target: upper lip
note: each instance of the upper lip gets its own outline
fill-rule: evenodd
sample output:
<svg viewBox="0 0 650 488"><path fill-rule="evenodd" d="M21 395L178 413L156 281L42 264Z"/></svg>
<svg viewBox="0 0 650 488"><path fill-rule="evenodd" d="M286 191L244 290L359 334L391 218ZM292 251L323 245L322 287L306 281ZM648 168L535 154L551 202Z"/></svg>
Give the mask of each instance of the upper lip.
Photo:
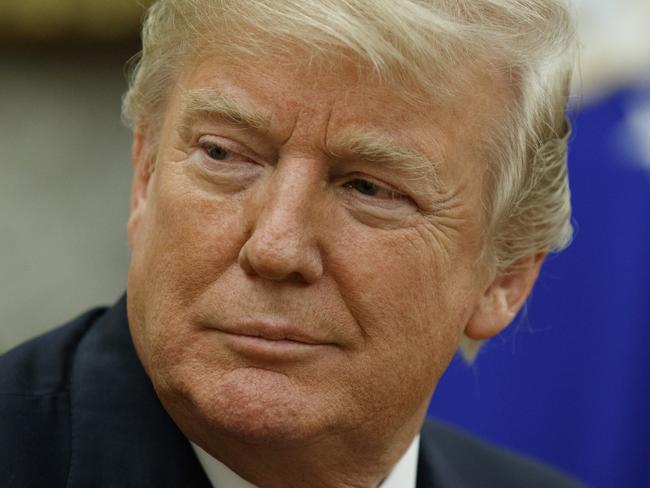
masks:
<svg viewBox="0 0 650 488"><path fill-rule="evenodd" d="M318 345L329 344L329 341L315 337L305 332L301 328L294 325L256 321L254 322L239 323L234 325L219 324L213 327L222 332L238 335L260 338L273 341L290 341L312 345Z"/></svg>

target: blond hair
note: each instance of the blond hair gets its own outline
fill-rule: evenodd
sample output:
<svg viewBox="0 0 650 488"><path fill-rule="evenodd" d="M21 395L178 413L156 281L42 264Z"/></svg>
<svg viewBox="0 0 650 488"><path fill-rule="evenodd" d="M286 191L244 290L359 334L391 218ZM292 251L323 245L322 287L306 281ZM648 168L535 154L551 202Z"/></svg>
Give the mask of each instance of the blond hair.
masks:
<svg viewBox="0 0 650 488"><path fill-rule="evenodd" d="M441 87L451 87L467 62L506 73L516 100L507 110L508 115L486 142L488 181L484 199L485 219L483 262L489 263L497 273L505 273L526 256L562 250L571 240L570 204L566 162L569 127L564 116L574 52L574 28L566 2L557 0L158 0L149 8L143 28L143 50L134 67L123 105L124 119L132 126L141 126L155 132L171 90L181 69L209 46L231 56L264 54L291 57L299 49L301 62L314 63L354 56L383 78L401 87L407 82L439 97ZM460 346L466 357L472 357L480 345L464 337Z"/></svg>

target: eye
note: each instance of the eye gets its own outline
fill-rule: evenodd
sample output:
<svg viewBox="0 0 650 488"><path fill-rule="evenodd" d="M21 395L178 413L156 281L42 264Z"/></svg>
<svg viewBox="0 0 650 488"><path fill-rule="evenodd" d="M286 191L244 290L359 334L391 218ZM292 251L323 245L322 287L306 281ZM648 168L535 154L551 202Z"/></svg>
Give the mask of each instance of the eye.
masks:
<svg viewBox="0 0 650 488"><path fill-rule="evenodd" d="M213 182L225 184L230 188L246 186L259 176L264 169L264 165L260 163L255 154L244 145L234 140L214 135L205 135L198 140L192 151L188 160L199 173Z"/></svg>
<svg viewBox="0 0 650 488"><path fill-rule="evenodd" d="M356 178L347 182L343 186L348 189L353 190L365 196L383 199L400 199L404 197L399 192L390 189L368 180L360 178Z"/></svg>
<svg viewBox="0 0 650 488"><path fill-rule="evenodd" d="M201 151L203 164L206 164L213 169L219 167L222 169L234 167L258 166L257 159L246 147L234 141L219 137L211 136L199 140L198 147Z"/></svg>
<svg viewBox="0 0 650 488"><path fill-rule="evenodd" d="M212 143L206 143L202 145L203 149L208 156L212 159L216 161L226 161L235 158L235 153L220 145Z"/></svg>

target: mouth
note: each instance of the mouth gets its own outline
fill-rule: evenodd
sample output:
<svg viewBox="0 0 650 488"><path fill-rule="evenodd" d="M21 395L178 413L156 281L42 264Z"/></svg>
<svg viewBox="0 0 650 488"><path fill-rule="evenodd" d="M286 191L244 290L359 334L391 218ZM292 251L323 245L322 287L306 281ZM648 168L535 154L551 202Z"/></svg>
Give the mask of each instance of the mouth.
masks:
<svg viewBox="0 0 650 488"><path fill-rule="evenodd" d="M224 345L236 353L258 359L276 361L293 361L307 359L313 355L321 353L324 348L335 346L332 342L307 334L298 328L293 326L258 322L224 326L211 327L219 336Z"/></svg>

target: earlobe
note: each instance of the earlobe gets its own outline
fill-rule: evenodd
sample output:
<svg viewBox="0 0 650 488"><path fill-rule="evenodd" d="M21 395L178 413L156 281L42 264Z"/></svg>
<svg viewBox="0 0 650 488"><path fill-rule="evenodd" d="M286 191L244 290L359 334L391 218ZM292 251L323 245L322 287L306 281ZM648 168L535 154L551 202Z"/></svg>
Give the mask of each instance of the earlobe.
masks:
<svg viewBox="0 0 650 488"><path fill-rule="evenodd" d="M542 253L519 260L506 272L495 277L481 297L464 331L466 336L475 340L486 340L501 332L515 317L529 295L538 276L545 254Z"/></svg>

